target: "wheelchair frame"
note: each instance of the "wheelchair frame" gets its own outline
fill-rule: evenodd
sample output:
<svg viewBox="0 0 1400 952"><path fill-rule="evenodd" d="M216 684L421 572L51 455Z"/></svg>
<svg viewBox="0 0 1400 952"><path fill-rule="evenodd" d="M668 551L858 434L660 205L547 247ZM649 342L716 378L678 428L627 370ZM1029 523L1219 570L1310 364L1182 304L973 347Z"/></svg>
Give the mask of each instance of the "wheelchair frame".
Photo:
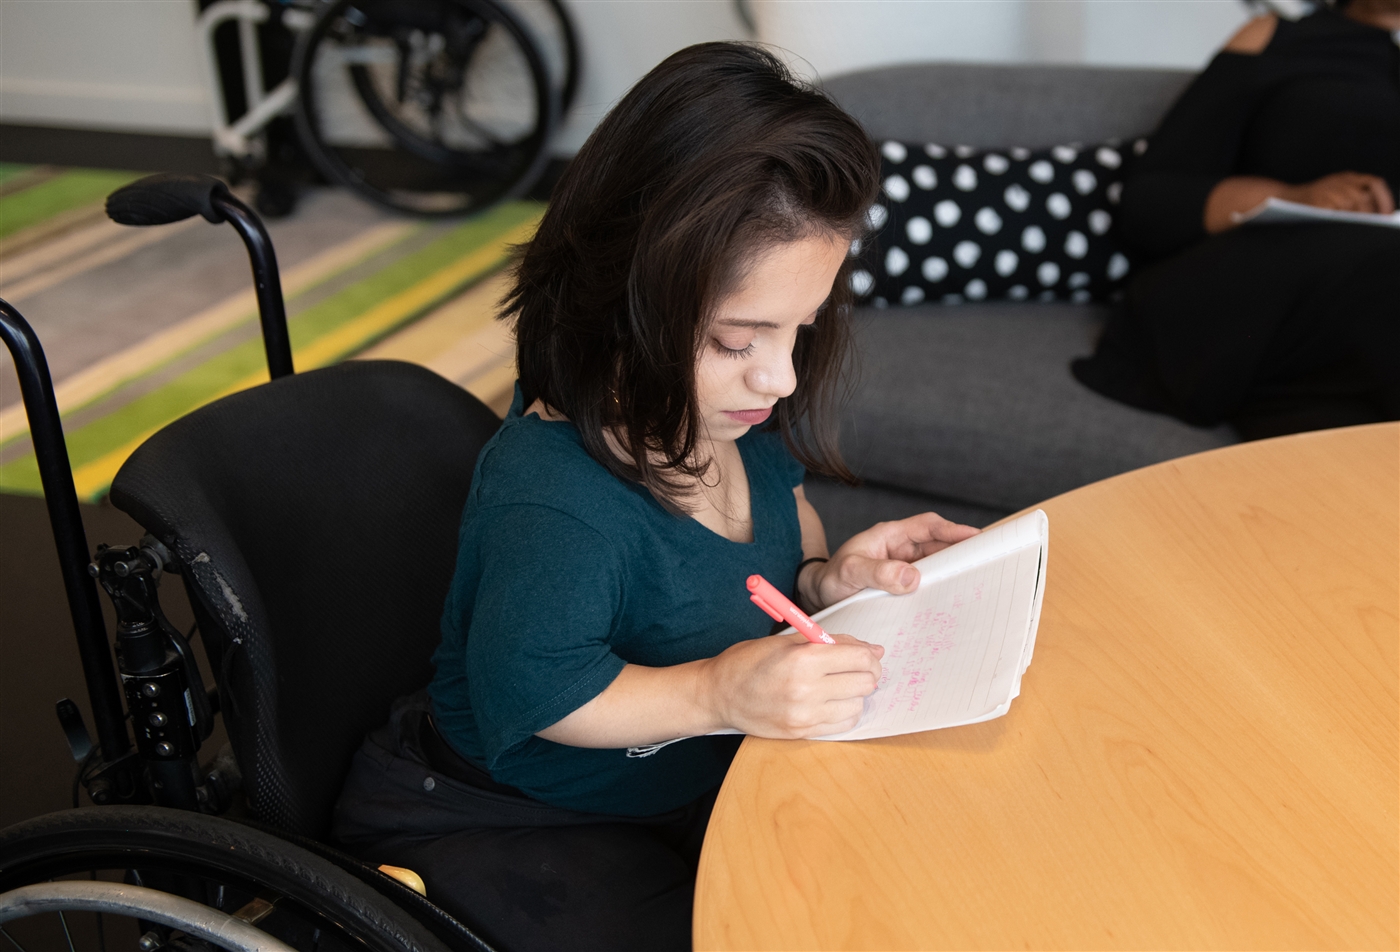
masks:
<svg viewBox="0 0 1400 952"><path fill-rule="evenodd" d="M171 810L215 815L228 809L237 777L224 765L197 776L199 746L210 735L219 704L216 691L207 691L188 641L165 617L156 594L160 577L175 567L171 553L149 533L133 546L89 548L46 358L37 335L16 308L0 299L0 334L14 357L96 729L95 745L76 705L66 698L57 703L58 716L78 766L78 779L96 806L148 812L153 828L171 826ZM269 372L274 379L294 373L276 256L268 233L256 214L210 176L165 174L146 177L110 195L107 214L122 224L151 226L201 215L212 223L230 222L245 243L255 283ZM381 871L314 841L258 824L239 824L255 842L243 851L255 857L268 852L269 833L302 863L327 862L370 888L451 947L486 952L491 948L467 927ZM48 909L148 913L140 922L178 928L189 901L166 902L128 873L128 892L56 882L57 892L24 887L0 894L0 920ZM231 917L202 905L210 914L189 918L186 933L210 941L222 933L233 948L287 948L272 940L260 946L248 931L249 917ZM96 589L107 592L116 610L115 666ZM95 854L132 860L154 849L135 840L122 847L104 847ZM165 876L166 892L192 892L177 876ZM195 828L185 839L226 838L229 834ZM65 812L37 819L41 834L44 821L76 816ZM160 933L147 932L142 941L155 934L148 949L162 948ZM395 949L429 948L406 939ZM242 870L244 881L263 881L263 877ZM134 746L126 728L127 710L133 723ZM185 867L198 867L191 845Z"/></svg>

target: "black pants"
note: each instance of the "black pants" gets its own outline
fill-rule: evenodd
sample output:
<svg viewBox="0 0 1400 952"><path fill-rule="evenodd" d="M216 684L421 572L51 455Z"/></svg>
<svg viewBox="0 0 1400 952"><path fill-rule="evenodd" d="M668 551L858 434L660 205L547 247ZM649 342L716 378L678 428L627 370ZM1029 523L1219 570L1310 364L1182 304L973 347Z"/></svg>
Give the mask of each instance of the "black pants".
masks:
<svg viewBox="0 0 1400 952"><path fill-rule="evenodd" d="M634 819L582 813L549 806L500 785L443 746L431 727L425 693L398 702L387 725L370 734L356 755L335 812L333 837L349 851L370 862L411 868L425 878L429 899L508 952L563 949L656 950L689 949L692 896L702 840L717 789L685 807L657 817Z"/></svg>
<svg viewBox="0 0 1400 952"><path fill-rule="evenodd" d="M1142 408L1170 413L1199 426L1229 421L1247 438L1400 418L1400 229L1352 224L1301 224L1239 227L1210 238L1141 272L1130 284L1123 305L1113 312L1094 358L1075 362L1075 377L1102 394Z"/></svg>

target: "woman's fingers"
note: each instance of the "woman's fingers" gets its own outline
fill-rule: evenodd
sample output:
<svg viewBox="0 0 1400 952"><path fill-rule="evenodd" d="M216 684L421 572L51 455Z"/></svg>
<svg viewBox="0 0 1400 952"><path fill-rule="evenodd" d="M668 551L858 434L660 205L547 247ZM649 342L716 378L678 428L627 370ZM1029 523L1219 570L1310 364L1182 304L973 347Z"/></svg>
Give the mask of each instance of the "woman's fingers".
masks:
<svg viewBox="0 0 1400 952"><path fill-rule="evenodd" d="M879 677L877 673L865 671L829 675L824 681L823 689L829 695L824 704L828 705L853 699L860 704L863 699L873 693L878 683Z"/></svg>
<svg viewBox="0 0 1400 952"><path fill-rule="evenodd" d="M906 594L915 590L919 586L920 572L906 561L891 559L876 559L852 553L840 561L839 568L841 580L852 593L868 588L874 588L894 594Z"/></svg>
<svg viewBox="0 0 1400 952"><path fill-rule="evenodd" d="M1376 204L1376 211L1381 214L1393 214L1396 209L1395 199L1386 181L1373 175L1370 189Z"/></svg>
<svg viewBox="0 0 1400 952"><path fill-rule="evenodd" d="M856 674L878 678L881 670L880 660L884 652L883 647L865 642L848 635L833 634L836 645L812 644L805 643L798 647L807 654L802 660L806 666L801 672L804 677L818 677L822 679L817 689L827 696L832 682L828 679L848 674Z"/></svg>
<svg viewBox="0 0 1400 952"><path fill-rule="evenodd" d="M1374 175L1352 172L1341 172L1329 175L1303 186L1298 187L1298 199L1313 206L1345 211L1356 211L1389 214L1395 210L1394 197L1384 179Z"/></svg>
<svg viewBox="0 0 1400 952"><path fill-rule="evenodd" d="M979 529L951 522L932 511L901 520L878 524L853 537L838 549L832 561L845 554L854 554L876 559L895 559L909 562L978 534Z"/></svg>
<svg viewBox="0 0 1400 952"><path fill-rule="evenodd" d="M815 585L820 605L829 605L866 588L873 588L895 594L906 594L916 589L919 583L919 572L910 563L977 534L979 529L951 522L931 512L892 522L880 523L848 540L823 567Z"/></svg>
<svg viewBox="0 0 1400 952"><path fill-rule="evenodd" d="M828 632L837 643L863 646L866 650L870 651L877 660L882 657L885 651L884 647L881 645L864 641L851 635L837 632Z"/></svg>
<svg viewBox="0 0 1400 952"><path fill-rule="evenodd" d="M979 530L952 522L933 512L929 512L893 522L880 524L871 530L883 544L883 551L871 551L864 554L910 561L935 552L977 534Z"/></svg>
<svg viewBox="0 0 1400 952"><path fill-rule="evenodd" d="M864 711L864 703L861 698L830 702L823 714L823 721L804 732L805 737L820 737L844 732L855 727Z"/></svg>

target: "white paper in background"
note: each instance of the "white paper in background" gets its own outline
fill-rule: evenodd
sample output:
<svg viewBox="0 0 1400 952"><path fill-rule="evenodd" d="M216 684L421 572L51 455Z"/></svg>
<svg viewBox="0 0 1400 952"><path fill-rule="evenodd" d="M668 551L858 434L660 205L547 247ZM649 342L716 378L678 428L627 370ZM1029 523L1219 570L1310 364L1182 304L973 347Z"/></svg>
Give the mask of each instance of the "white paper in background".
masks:
<svg viewBox="0 0 1400 952"><path fill-rule="evenodd" d="M1312 222L1343 222L1400 228L1400 211L1389 215L1326 209L1271 197L1249 211L1233 214L1234 221L1241 224L1292 224Z"/></svg>

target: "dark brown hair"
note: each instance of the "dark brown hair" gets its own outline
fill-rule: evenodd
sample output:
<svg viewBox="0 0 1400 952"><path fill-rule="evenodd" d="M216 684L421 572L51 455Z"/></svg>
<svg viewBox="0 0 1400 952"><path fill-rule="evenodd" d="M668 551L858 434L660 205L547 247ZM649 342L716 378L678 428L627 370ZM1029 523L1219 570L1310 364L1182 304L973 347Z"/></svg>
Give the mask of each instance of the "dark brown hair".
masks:
<svg viewBox="0 0 1400 952"><path fill-rule="evenodd" d="M574 422L590 454L617 477L642 483L672 511L685 511L676 498L686 479L703 475L704 467L689 460L700 433L695 382L696 360L715 306L744 279L744 269L763 246L828 232L856 239L878 188L879 154L859 124L819 91L796 80L776 56L752 45L722 42L695 45L670 56L638 82L598 126L560 179L540 227L517 265L502 317L516 319L519 377L526 407L536 399ZM851 307L848 258L816 323L801 330L793 355L798 388L778 403L770 426L779 430L792 454L811 470L850 480L835 439Z"/></svg>

